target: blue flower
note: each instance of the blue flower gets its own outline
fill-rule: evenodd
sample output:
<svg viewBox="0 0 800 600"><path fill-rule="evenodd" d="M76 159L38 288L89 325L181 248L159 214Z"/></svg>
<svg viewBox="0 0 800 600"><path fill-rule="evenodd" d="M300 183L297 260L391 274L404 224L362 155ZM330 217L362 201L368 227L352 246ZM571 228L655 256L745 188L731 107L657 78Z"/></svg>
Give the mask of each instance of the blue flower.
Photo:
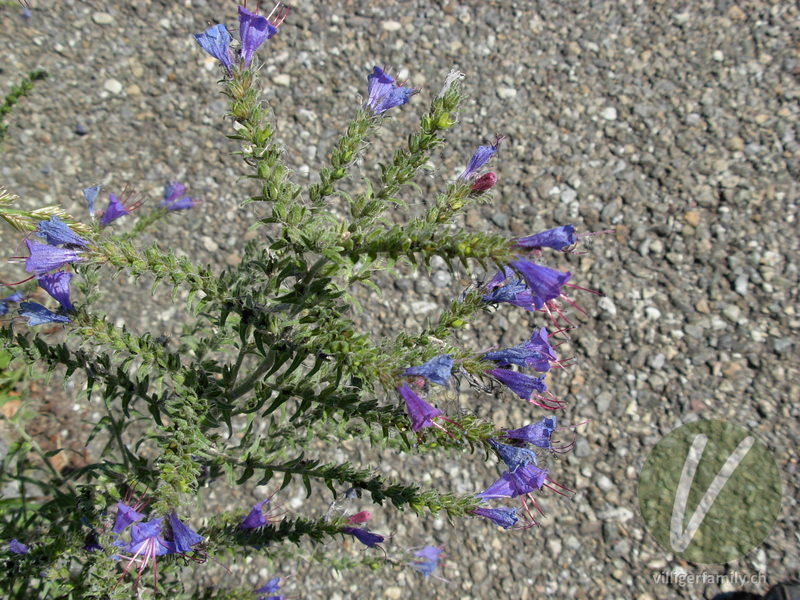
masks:
<svg viewBox="0 0 800 600"><path fill-rule="evenodd" d="M518 521L518 517L516 515L516 509L508 508L488 508L480 507L473 510L472 513L489 519L502 528L507 529L514 527Z"/></svg>
<svg viewBox="0 0 800 600"><path fill-rule="evenodd" d="M19 303L22 298L22 294L19 292L15 292L0 300L0 316L7 314L9 309L7 305L10 303Z"/></svg>
<svg viewBox="0 0 800 600"><path fill-rule="evenodd" d="M172 542L174 546L174 552L181 554L186 554L192 550L191 546L198 544L203 541L203 537L195 532L181 521L174 512L168 514L168 518L172 534Z"/></svg>
<svg viewBox="0 0 800 600"><path fill-rule="evenodd" d="M571 225L566 225L547 230L530 236L519 238L514 241L515 246L528 249L540 249L544 247L548 247L557 250L561 250L570 246L576 243L576 237L574 234L574 227Z"/></svg>
<svg viewBox="0 0 800 600"><path fill-rule="evenodd" d="M246 517L242 520L238 526L239 529L244 530L253 530L266 525L268 521L263 512L263 506L269 502L269 498L256 503Z"/></svg>
<svg viewBox="0 0 800 600"><path fill-rule="evenodd" d="M416 91L414 88L401 86L395 83L394 79L377 66L375 66L372 73L368 77L368 98L364 106L370 109L374 115L379 115L391 108L407 103L410 98Z"/></svg>
<svg viewBox="0 0 800 600"><path fill-rule="evenodd" d="M170 182L165 187L161 206L170 211L182 210L191 208L196 204L191 197L184 196L186 189L183 184L176 182Z"/></svg>
<svg viewBox="0 0 800 600"><path fill-rule="evenodd" d="M479 146L474 153L465 169L458 178L459 180L466 181L470 179L481 167L485 165L496 152L501 141L504 139L502 135L496 138L495 144L490 146Z"/></svg>
<svg viewBox="0 0 800 600"><path fill-rule="evenodd" d="M451 355L439 355L419 366L412 367L405 369L404 375L415 375L425 377L430 381L446 387L451 374L453 362Z"/></svg>
<svg viewBox="0 0 800 600"><path fill-rule="evenodd" d="M434 426L433 419L443 414L442 412L419 398L407 384L404 384L397 388L406 404L406 407L412 423L412 431L416 432L423 428Z"/></svg>
<svg viewBox="0 0 800 600"><path fill-rule="evenodd" d="M547 388L543 381L544 376L538 377L532 377L515 371L504 369L492 369L485 372L494 377L504 384L522 399L526 400L530 400L534 394L541 394L547 391Z"/></svg>
<svg viewBox="0 0 800 600"><path fill-rule="evenodd" d="M12 539L9 543L8 547L8 551L15 554L22 555L29 553L29 547L24 544L20 543L17 539Z"/></svg>
<svg viewBox="0 0 800 600"><path fill-rule="evenodd" d="M25 270L30 273L41 275L59 268L67 264L83 260L82 256L76 251L69 249L61 248L45 244L34 243L29 240L25 240L25 242L30 254L25 263Z"/></svg>
<svg viewBox="0 0 800 600"><path fill-rule="evenodd" d="M120 535L133 523L143 520L147 516L137 511L132 507L125 504L121 501L118 501L117 509L117 513L114 524L112 528L112 532Z"/></svg>
<svg viewBox="0 0 800 600"><path fill-rule="evenodd" d="M101 185L96 185L84 189L84 197L88 207L88 211L91 218L94 219L94 203L97 196L101 188Z"/></svg>
<svg viewBox="0 0 800 600"><path fill-rule="evenodd" d="M520 259L512 262L511 266L518 270L524 279L532 295L533 305L537 310L541 310L545 304L561 295L561 287L567 283L571 276L570 272L557 271L541 265L536 264L526 260Z"/></svg>
<svg viewBox="0 0 800 600"><path fill-rule="evenodd" d="M340 531L343 533L356 537L360 542L368 547L372 548L376 547L386 539L382 536L371 532L365 529L353 527L342 527Z"/></svg>
<svg viewBox="0 0 800 600"><path fill-rule="evenodd" d="M100 219L100 224L103 228L113 221L125 215L129 214L130 210L124 206L114 194L110 192L109 197L109 204L107 209L103 213Z"/></svg>
<svg viewBox="0 0 800 600"><path fill-rule="evenodd" d="M280 577L273 577L263 586L255 590L255 593L260 594L276 594L279 590ZM270 596L259 596L258 600L283 600L284 596L282 595L274 595Z"/></svg>
<svg viewBox="0 0 800 600"><path fill-rule="evenodd" d="M24 302L19 305L19 314L28 319L28 326L35 326L47 323L67 323L72 321L66 316L54 313L38 303L30 302Z"/></svg>
<svg viewBox="0 0 800 600"><path fill-rule="evenodd" d="M509 348L485 353L484 358L495 362L501 367L513 364L518 366L531 368L539 372L545 372L549 371L551 363L557 362L557 357L549 342L546 328L542 327L541 329L532 333L531 338L527 341ZM503 373L497 378L511 387L509 383L501 378Z"/></svg>
<svg viewBox="0 0 800 600"><path fill-rule="evenodd" d="M60 303L62 309L67 312L73 311L74 307L71 302L69 297L70 289L70 282L74 274L64 271L58 271L53 273L42 275L37 278L39 286L47 292L52 297Z"/></svg>
<svg viewBox="0 0 800 600"><path fill-rule="evenodd" d="M225 68L228 75L231 75L232 61L230 54L230 45L232 37L225 26L221 24L217 24L212 26L202 33L194 34L195 39L202 49L215 58L220 61Z"/></svg>
<svg viewBox="0 0 800 600"><path fill-rule="evenodd" d="M544 485L547 475L547 471L540 469L532 464L528 464L513 471L507 471L503 473L499 479L483 492L476 496L482 499L507 498L512 498L532 492L539 489Z"/></svg>
<svg viewBox="0 0 800 600"><path fill-rule="evenodd" d="M419 559L407 564L421 574L426 577L432 574L437 569L439 556L443 551L437 547L431 546L426 546L413 554Z"/></svg>
<svg viewBox="0 0 800 600"><path fill-rule="evenodd" d="M277 34L279 26L285 19L289 11L288 7L279 2L267 17L255 14L240 6L238 10L240 28L241 54L245 67L249 67L254 52L267 40Z"/></svg>
<svg viewBox="0 0 800 600"><path fill-rule="evenodd" d="M163 518L154 518L150 520L130 525L130 535L131 539L130 543L123 547L124 551L133 555L140 555L146 564L147 560L160 556L174 553L175 549L174 545L166 540L161 536Z"/></svg>
<svg viewBox="0 0 800 600"><path fill-rule="evenodd" d="M556 427L556 421L555 417L545 417L540 421L528 425L521 428L505 431L506 437L534 445L543 448L550 448L551 444L551 437Z"/></svg>
<svg viewBox="0 0 800 600"><path fill-rule="evenodd" d="M54 215L47 221L39 221L37 228L37 235L46 239L47 243L54 246L62 245L73 246L85 249L89 242L77 235L60 219Z"/></svg>
<svg viewBox="0 0 800 600"><path fill-rule="evenodd" d="M492 439L488 440L490 447L494 448L498 455L508 467L510 471L514 471L529 464L537 465L537 455L531 450L500 443Z"/></svg>

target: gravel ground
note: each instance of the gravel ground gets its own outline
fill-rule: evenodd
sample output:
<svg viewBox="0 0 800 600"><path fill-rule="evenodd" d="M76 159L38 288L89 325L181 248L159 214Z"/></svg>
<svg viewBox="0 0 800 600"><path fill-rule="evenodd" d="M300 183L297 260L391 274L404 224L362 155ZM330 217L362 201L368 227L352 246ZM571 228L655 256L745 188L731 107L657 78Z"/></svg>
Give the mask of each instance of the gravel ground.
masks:
<svg viewBox="0 0 800 600"><path fill-rule="evenodd" d="M800 147L798 140L798 10L790 2L510 2L299 0L279 35L261 52L266 93L298 183L308 183L365 91L365 75L374 64L389 65L423 91L391 120L364 153L366 165L387 158L455 64L465 73L469 97L446 147L431 160L438 169L408 199L416 207L464 165L475 146L508 135L492 167L499 174L494 203L466 215L469 228L522 235L569 221L581 232L615 228L615 235L592 238L581 256L564 256L578 284L603 290L608 297L577 296L589 314L573 338L576 366L556 377L552 387L571 403L560 419L570 424L588 419L574 451L552 467L556 479L578 491L571 502L545 497L542 529L507 533L476 519L447 523L375 509L374 530L393 533L388 553L434 542L448 549L447 585L400 568L335 576L317 567L279 566L282 573L300 572L286 586L293 598L636 598L711 598L721 590L717 583L670 585L655 582L657 572L680 569L690 573L765 573L770 584L800 572L798 545L798 432L797 291L798 277L797 208ZM168 179L183 180L203 205L164 224L156 238L205 264L235 264L254 210L236 208L247 188L221 116L226 108L216 86L219 70L190 37L214 20L234 24L234 2L132 0L123 3L66 0L58 3L35 2L30 20L21 18L19 8L0 8L1 93L32 67L51 73L12 115L0 166L0 183L33 207L59 201L77 216L83 214L81 188L98 182L113 190L129 182L153 203ZM773 452L784 481L784 502L777 526L765 543L735 563L708 566L685 563L664 552L646 532L636 504L636 478L650 448L667 432L694 419L729 419L754 431ZM378 333L416 325L463 288L440 264L431 275L415 274L387 283L368 324ZM459 492L483 490L497 470L469 457L416 455L405 462L387 453L381 468ZM139 331L171 332L182 312L166 296L150 301L147 288L131 287L124 277L110 285L108 310ZM475 347L520 342L543 318L505 308L462 336ZM508 397L481 398L462 392L461 402L506 424L516 424L533 413ZM234 564L231 577L262 583L267 569ZM242 505L256 498L224 499L212 486L205 491L208 505ZM369 449L346 445L338 455L372 456ZM328 496L310 501L302 510L319 510ZM284 500L293 511L303 501L290 495ZM352 511L374 507L355 502ZM765 591L765 583L744 588Z"/></svg>

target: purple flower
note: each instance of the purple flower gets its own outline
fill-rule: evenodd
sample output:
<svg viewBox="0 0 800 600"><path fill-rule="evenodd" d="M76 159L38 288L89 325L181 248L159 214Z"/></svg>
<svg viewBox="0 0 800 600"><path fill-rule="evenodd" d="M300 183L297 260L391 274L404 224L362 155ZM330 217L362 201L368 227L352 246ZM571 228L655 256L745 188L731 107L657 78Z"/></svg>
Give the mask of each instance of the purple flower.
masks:
<svg viewBox="0 0 800 600"><path fill-rule="evenodd" d="M351 535L357 538L362 543L370 548L374 548L385 540L383 536L367 531L369 530L353 527L343 527L340 531L343 533Z"/></svg>
<svg viewBox="0 0 800 600"><path fill-rule="evenodd" d="M183 184L176 182L170 182L165 187L161 206L170 211L182 210L191 208L196 204L191 197L184 196L186 189Z"/></svg>
<svg viewBox="0 0 800 600"><path fill-rule="evenodd" d="M492 369L485 372L494 377L504 384L522 399L529 401L534 394L540 394L548 391L543 381L544 376L537 377L533 377L514 371L506 369Z"/></svg>
<svg viewBox="0 0 800 600"><path fill-rule="evenodd" d="M543 327L539 330L533 332L530 340L509 348L483 354L485 359L494 361L500 366L507 366L513 364L518 366L531 368L539 372L547 372L550 368L550 363L557 362L557 357L552 347L549 343L546 328ZM510 383L498 376L502 382L511 387Z"/></svg>
<svg viewBox="0 0 800 600"><path fill-rule="evenodd" d="M262 507L269 502L269 498L256 503L246 517L242 520L238 526L239 529L244 530L253 530L266 525L268 521L264 514Z"/></svg>
<svg viewBox="0 0 800 600"><path fill-rule="evenodd" d="M375 66L372 73L368 77L368 98L364 106L371 109L374 115L378 115L393 107L405 104L416 91L414 88L406 87L396 84L394 79L385 73L379 67Z"/></svg>
<svg viewBox="0 0 800 600"><path fill-rule="evenodd" d="M126 552L141 557L144 562L142 568L143 569L149 559L155 559L155 557L174 553L175 549L174 545L170 542L166 541L161 535L163 518L153 518L152 520L132 524L130 528L131 542L122 548Z"/></svg>
<svg viewBox="0 0 800 600"><path fill-rule="evenodd" d="M22 294L19 292L15 292L0 300L0 316L7 314L9 309L7 305L9 303L19 303L22 298Z"/></svg>
<svg viewBox="0 0 800 600"><path fill-rule="evenodd" d="M276 594L279 590L280 577L274 577L268 581L265 585L254 591L258 594ZM258 600L283 600L284 596L282 595L275 596L259 596Z"/></svg>
<svg viewBox="0 0 800 600"><path fill-rule="evenodd" d="M518 518L516 515L516 509L508 508L487 508L479 507L472 511L473 514L487 518L494 522L497 525L505 529L508 529L516 525Z"/></svg>
<svg viewBox="0 0 800 600"><path fill-rule="evenodd" d="M228 75L231 75L232 61L230 54L230 45L232 38L226 27L220 23L212 26L202 33L193 34L195 39L202 49L222 63Z"/></svg>
<svg viewBox="0 0 800 600"><path fill-rule="evenodd" d="M550 438L556 427L556 421L555 417L546 417L539 421L520 428L511 430L506 430L505 434L508 438L528 443L543 448L548 448L552 445Z"/></svg>
<svg viewBox="0 0 800 600"><path fill-rule="evenodd" d="M107 209L103 213L100 219L100 224L103 228L108 225L113 221L125 215L129 214L130 210L124 206L114 194L110 192L109 197L109 204Z"/></svg>
<svg viewBox="0 0 800 600"><path fill-rule="evenodd" d="M514 271L508 267L504 267L503 271L499 271L484 287L491 292L483 296L482 300L485 302L495 303L502 302L509 303L527 309L525 310L534 311L532 294L525 283L520 279L506 283L508 279L514 276Z"/></svg>
<svg viewBox="0 0 800 600"><path fill-rule="evenodd" d="M429 576L435 571L438 566L439 555L444 551L436 547L432 546L426 546L413 554L420 559L407 564L424 576Z"/></svg>
<svg viewBox="0 0 800 600"><path fill-rule="evenodd" d="M442 412L419 398L407 384L404 384L397 388L406 404L406 407L412 423L412 431L416 432L423 428L429 427L433 425L433 419L443 414Z"/></svg>
<svg viewBox="0 0 800 600"><path fill-rule="evenodd" d="M512 472L529 464L537 465L537 455L531 450L500 443L491 439L487 441L493 449L494 448L498 455L504 462Z"/></svg>
<svg viewBox="0 0 800 600"><path fill-rule="evenodd" d="M83 260L80 254L73 250L53 246L46 244L33 243L29 240L25 240L28 249L30 254L26 261L25 270L30 273L35 273L41 275L59 268L69 263Z"/></svg>
<svg viewBox="0 0 800 600"><path fill-rule="evenodd" d="M39 286L47 292L52 297L59 302L63 310L69 312L75 310L69 298L70 288L70 282L74 274L64 271L58 271L53 273L42 275L37 278Z"/></svg>
<svg viewBox="0 0 800 600"><path fill-rule="evenodd" d="M571 225L566 225L547 230L527 237L519 238L515 240L515 246L528 249L540 249L544 247L548 247L557 250L561 250L576 243L576 237L574 234L574 227Z"/></svg>
<svg viewBox="0 0 800 600"><path fill-rule="evenodd" d="M203 537L198 534L186 525L178 518L173 511L168 516L168 518L172 534L172 541L174 545L174 552L181 554L185 554L191 551L191 546L198 544L203 541Z"/></svg>
<svg viewBox="0 0 800 600"><path fill-rule="evenodd" d="M479 146L471 158L465 170L459 175L458 179L464 181L469 180L476 172L480 168L485 165L496 152L500 143L504 139L502 136L498 136L494 145L488 146Z"/></svg>
<svg viewBox="0 0 800 600"><path fill-rule="evenodd" d="M547 475L547 471L540 469L532 464L528 464L513 471L507 471L503 473L499 479L483 492L476 496L482 499L505 498L511 498L526 494L539 489L544 485Z"/></svg>
<svg viewBox="0 0 800 600"><path fill-rule="evenodd" d="M97 196L101 188L101 185L96 185L84 189L84 197L88 207L88 211L91 218L94 219L94 203Z"/></svg>
<svg viewBox="0 0 800 600"><path fill-rule="evenodd" d="M12 539L9 543L8 547L8 551L15 554L22 555L29 553L29 547L26 545L21 543L16 539Z"/></svg>
<svg viewBox="0 0 800 600"><path fill-rule="evenodd" d="M46 239L47 243L54 246L62 245L75 246L85 249L89 242L74 233L69 226L62 221L57 216L53 215L48 221L40 221L37 227L37 235Z"/></svg>
<svg viewBox="0 0 800 600"><path fill-rule="evenodd" d="M125 504L121 501L118 501L117 509L117 513L114 524L111 531L119 535L123 533L125 529L133 523L143 520L147 516L135 510L135 509Z"/></svg>
<svg viewBox="0 0 800 600"><path fill-rule="evenodd" d="M289 11L288 7L279 2L267 17L255 14L240 6L238 10L240 28L241 54L245 67L249 67L254 52L267 40L277 34L279 26L285 19ZM269 20L275 15L272 21Z"/></svg>
<svg viewBox="0 0 800 600"><path fill-rule="evenodd" d="M557 271L541 265L536 264L526 260L521 259L512 262L511 266L518 270L525 280L532 295L533 304L536 309L541 310L545 304L561 295L561 288L571 277L570 272Z"/></svg>
<svg viewBox="0 0 800 600"><path fill-rule="evenodd" d="M66 316L54 313L38 303L30 302L24 302L19 305L19 314L28 319L28 326L35 326L47 323L67 323L72 321Z"/></svg>
<svg viewBox="0 0 800 600"><path fill-rule="evenodd" d="M450 379L453 362L451 355L440 355L433 358L422 365L408 368L404 370L404 375L415 375L425 377L430 381L446 387L449 377Z"/></svg>

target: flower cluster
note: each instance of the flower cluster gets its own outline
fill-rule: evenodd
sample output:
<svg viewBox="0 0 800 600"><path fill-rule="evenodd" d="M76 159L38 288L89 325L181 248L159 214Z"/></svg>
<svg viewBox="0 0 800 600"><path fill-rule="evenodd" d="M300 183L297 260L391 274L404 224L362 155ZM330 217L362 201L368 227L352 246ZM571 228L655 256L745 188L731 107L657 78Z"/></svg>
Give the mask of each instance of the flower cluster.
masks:
<svg viewBox="0 0 800 600"><path fill-rule="evenodd" d="M255 51L265 42L278 33L278 29L288 15L290 8L279 1L267 16L251 12L241 5L238 9L239 31L241 47L239 57L243 64L244 68L249 68ZM202 49L215 58L223 65L228 76L232 76L233 59L230 47L233 38L223 24L216 24L201 33L194 34L195 39Z"/></svg>
<svg viewBox="0 0 800 600"><path fill-rule="evenodd" d="M164 523L164 517L153 517L146 521L146 514L139 512L141 505L132 506L121 501L117 504L117 514L111 531L117 537L111 545L119 549L116 558L128 561L123 570L123 578L134 565L138 565L136 581L137 584L148 564L152 564L155 574L157 557L171 554L186 555L194 551L194 547L202 542L203 538L182 522L173 511L166 516L167 524Z"/></svg>

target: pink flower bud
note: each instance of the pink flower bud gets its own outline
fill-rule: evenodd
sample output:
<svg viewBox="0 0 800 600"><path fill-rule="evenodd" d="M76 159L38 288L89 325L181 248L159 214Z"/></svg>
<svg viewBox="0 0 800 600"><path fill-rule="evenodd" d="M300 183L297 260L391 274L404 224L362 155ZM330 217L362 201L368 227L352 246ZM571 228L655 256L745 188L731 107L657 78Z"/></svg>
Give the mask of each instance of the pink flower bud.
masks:
<svg viewBox="0 0 800 600"><path fill-rule="evenodd" d="M497 175L493 172L487 172L475 180L471 187L471 193L482 193L494 187L497 181Z"/></svg>

